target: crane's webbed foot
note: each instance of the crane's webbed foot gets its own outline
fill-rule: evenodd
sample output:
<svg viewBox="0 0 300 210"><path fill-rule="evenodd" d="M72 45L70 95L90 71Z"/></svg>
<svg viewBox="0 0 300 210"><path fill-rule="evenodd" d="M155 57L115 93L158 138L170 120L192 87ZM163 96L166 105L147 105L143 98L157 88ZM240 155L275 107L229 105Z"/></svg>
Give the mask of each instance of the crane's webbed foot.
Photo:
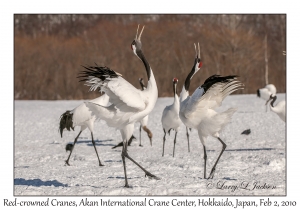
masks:
<svg viewBox="0 0 300 210"><path fill-rule="evenodd" d="M65 162L66 165L70 166L69 161L67 159Z"/></svg>

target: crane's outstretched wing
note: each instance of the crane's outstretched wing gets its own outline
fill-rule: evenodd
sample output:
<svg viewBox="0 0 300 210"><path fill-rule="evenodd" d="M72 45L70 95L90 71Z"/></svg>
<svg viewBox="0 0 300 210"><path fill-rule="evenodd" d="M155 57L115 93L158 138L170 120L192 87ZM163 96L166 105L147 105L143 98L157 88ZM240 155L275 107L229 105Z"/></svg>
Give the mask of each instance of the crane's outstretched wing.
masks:
<svg viewBox="0 0 300 210"><path fill-rule="evenodd" d="M85 70L81 72L79 78L84 78L79 81L85 81L86 85L90 86L90 91L94 91L98 88L106 93L109 97L109 101L117 108L122 111L137 111L144 110L146 106L145 98L143 96L141 91L137 89L132 85L122 78L120 74L112 70L107 67L95 66L88 66L90 67L83 66Z"/></svg>
<svg viewBox="0 0 300 210"><path fill-rule="evenodd" d="M242 89L243 84L236 80L237 76L233 75L223 77L218 75L214 75L205 80L203 85L196 89L192 95L188 100L185 106L185 116L188 117L196 111L199 112L203 112L209 109L214 109L221 106L222 102L226 96L239 89Z"/></svg>

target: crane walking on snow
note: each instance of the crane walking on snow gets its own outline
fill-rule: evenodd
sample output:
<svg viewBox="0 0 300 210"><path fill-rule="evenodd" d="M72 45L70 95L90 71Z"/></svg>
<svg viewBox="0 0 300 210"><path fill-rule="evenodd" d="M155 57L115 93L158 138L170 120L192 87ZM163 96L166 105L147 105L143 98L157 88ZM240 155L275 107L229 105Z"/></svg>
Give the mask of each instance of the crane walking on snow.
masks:
<svg viewBox="0 0 300 210"><path fill-rule="evenodd" d="M208 136L212 136L218 139L222 145L222 149L212 169L208 178L213 178L217 164L226 147L226 145L219 136L219 132L230 122L232 116L236 110L235 108L230 108L223 112L219 113L214 110L221 105L226 96L239 89L242 89L243 84L236 80L237 76L233 75L226 76L214 75L211 76L205 80L204 84L197 88L191 96L189 96L189 85L191 79L196 72L200 70L202 63L200 59L200 47L198 42L198 53L195 46L196 55L193 67L187 77L181 94L182 100L181 100L179 116L183 123L188 127L198 130L198 135L203 146L204 154L204 177L206 180L206 164L207 160L206 147L206 141Z"/></svg>
<svg viewBox="0 0 300 210"><path fill-rule="evenodd" d="M65 163L70 166L69 161L70 157L77 141L79 137L83 130L87 128L89 129L91 133L92 143L94 147L99 163L99 166L104 166L101 162L98 154L93 136L94 123L96 118L95 116L92 116L92 114L89 110L85 103L83 103L70 111L69 110L62 114L60 118L60 123L59 128L61 136L62 138L63 130L66 128L69 132L71 128L73 131L75 126L80 126L80 131L78 135L76 137L74 141L73 145L69 144L66 146L66 150L70 150L70 153ZM109 102L109 97L105 94L103 94L103 95L97 98L90 101L90 102L104 106L107 106Z"/></svg>
<svg viewBox="0 0 300 210"><path fill-rule="evenodd" d="M180 105L179 100L177 94L177 86L178 80L179 79L175 78L173 80L173 85L174 101L172 105L166 106L163 112L161 120L164 133L163 142L163 151L162 156L164 156L164 152L166 137L166 133L167 131L170 136L170 132L172 128L175 132L174 142L173 151L173 158L175 153L175 149L176 139L177 133L181 124L181 121L179 117L179 111Z"/></svg>
<svg viewBox="0 0 300 210"><path fill-rule="evenodd" d="M133 134L134 123L139 121L149 114L153 109L158 97L158 92L156 83L153 72L142 51L142 46L141 37L144 27L143 27L138 37L138 30L136 36L131 45L131 48L136 56L142 61L145 67L148 79L148 83L147 88L143 91L139 90L122 78L120 74L107 67L92 66L86 67L84 71L81 72L82 81L86 81L86 84L90 86L90 90L95 90L99 87L101 91L104 91L110 98L111 106L105 107L91 102L87 102L86 105L96 117L106 121L109 127L114 127L120 130L123 141L123 147L121 155L124 169L125 181L125 187L129 187L127 178L125 158L130 160L145 172L145 176L157 179L160 179L149 172L140 165L132 158L129 155L127 149L127 142Z"/></svg>

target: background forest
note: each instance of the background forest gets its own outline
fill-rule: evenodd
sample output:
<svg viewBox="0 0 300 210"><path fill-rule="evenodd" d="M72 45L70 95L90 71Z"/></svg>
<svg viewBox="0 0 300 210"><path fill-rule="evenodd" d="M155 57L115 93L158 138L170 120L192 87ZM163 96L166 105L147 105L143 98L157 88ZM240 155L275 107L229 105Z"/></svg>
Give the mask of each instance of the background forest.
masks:
<svg viewBox="0 0 300 210"><path fill-rule="evenodd" d="M135 36L138 23L145 26L142 37L143 51L151 66L155 75L159 91L159 97L172 96L172 79L176 76L179 80L179 93L186 78L193 65L195 52L194 43L200 42L203 66L198 74L193 77L190 88L192 92L209 76L213 74L238 74L246 89L235 92L239 94L255 94L257 89L263 87L268 83L275 84L278 93L286 92L286 14L272 14L262 15L258 14L195 15L128 15L61 14L14 14L14 99L41 100L91 99L100 96L97 92L88 92L88 87L78 81L78 73L83 69L80 65L94 65L94 63L108 67L122 74L124 78L139 89L138 77L147 78L142 62L133 53L129 47Z"/></svg>

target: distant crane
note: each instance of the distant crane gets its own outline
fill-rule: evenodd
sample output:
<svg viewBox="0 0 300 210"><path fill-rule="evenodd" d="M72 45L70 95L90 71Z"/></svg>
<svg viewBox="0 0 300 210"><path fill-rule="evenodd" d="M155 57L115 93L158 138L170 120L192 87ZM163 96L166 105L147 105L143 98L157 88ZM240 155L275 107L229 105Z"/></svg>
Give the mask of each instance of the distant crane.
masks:
<svg viewBox="0 0 300 210"><path fill-rule="evenodd" d="M271 94L276 95L276 89L275 85L271 84L267 84L265 87L257 90L257 97L258 97L266 101L269 100ZM266 110L267 112L267 108L266 106Z"/></svg>
<svg viewBox="0 0 300 210"><path fill-rule="evenodd" d="M82 81L86 81L87 85L91 86L90 90L95 90L99 87L101 91L104 91L110 98L111 105L108 108L91 102L85 103L96 117L106 121L109 127L114 127L120 130L123 141L123 147L121 155L123 163L125 179L125 187L129 187L127 178L125 158L130 160L145 172L145 176L146 176L156 179L160 179L146 170L129 156L127 149L127 142L133 134L134 127L134 123L138 122L150 113L154 107L158 97L158 92L156 83L153 72L142 51L141 37L144 27L143 27L139 36L138 35L138 28L136 36L131 45L133 52L143 63L145 67L148 79L147 88L143 91L139 90L122 78L120 74L107 67L92 66L84 67L86 69L81 72Z"/></svg>
<svg viewBox="0 0 300 210"><path fill-rule="evenodd" d="M190 81L194 74L199 71L202 65L200 58L200 47L198 42L198 53L195 46L196 55L193 67L191 71L186 78L184 87L185 91L182 95L182 101L180 105L180 109L179 116L183 123L188 127L198 130L198 135L203 146L204 154L204 177L206 180L206 164L207 160L206 147L206 141L208 136L212 136L218 139L222 145L222 149L212 169L208 178L213 178L217 164L222 154L226 147L226 145L219 136L219 132L230 122L232 116L236 110L235 108L230 108L223 112L219 113L214 110L218 107L221 106L222 102L226 96L239 89L242 89L242 84L235 79L238 76L232 75L227 76L213 75L205 80L204 84L197 88L191 96L189 96L188 91Z"/></svg>
<svg viewBox="0 0 300 210"><path fill-rule="evenodd" d="M174 142L173 151L173 158L175 154L175 149L176 139L177 133L181 124L181 121L179 117L179 112L180 106L179 99L177 95L177 86L178 80L179 79L175 78L173 80L173 86L174 102L170 105L165 107L163 111L161 120L164 133L163 142L163 149L162 156L164 156L164 152L166 137L166 132L168 132L170 136L170 131L173 129L175 132Z"/></svg>
<svg viewBox="0 0 300 210"><path fill-rule="evenodd" d="M95 143L93 136L94 123L96 118L95 116L92 116L92 114L89 110L85 103L82 103L82 104L78 106L72 110L71 111L69 110L62 114L60 118L60 123L59 128L61 136L62 138L63 130L66 128L69 132L71 128L73 131L75 126L80 126L80 131L76 138L75 139L73 145L69 144L66 146L66 150L70 150L70 153L67 160L64 162L68 165L70 165L69 160L78 138L84 129L88 128L91 132L92 142L99 162L99 166L104 166L101 162L96 148ZM109 102L109 98L108 95L104 94L103 95L97 98L90 101L92 103L98 104L103 106L107 106Z"/></svg>
<svg viewBox="0 0 300 210"><path fill-rule="evenodd" d="M271 101L270 103L270 107L271 111L272 111L277 114L280 118L282 120L285 122L286 122L286 102L285 100L281 101L275 106L274 105L275 100L276 102L277 96L272 94L271 94L269 99L266 103L266 106L268 102Z"/></svg>

